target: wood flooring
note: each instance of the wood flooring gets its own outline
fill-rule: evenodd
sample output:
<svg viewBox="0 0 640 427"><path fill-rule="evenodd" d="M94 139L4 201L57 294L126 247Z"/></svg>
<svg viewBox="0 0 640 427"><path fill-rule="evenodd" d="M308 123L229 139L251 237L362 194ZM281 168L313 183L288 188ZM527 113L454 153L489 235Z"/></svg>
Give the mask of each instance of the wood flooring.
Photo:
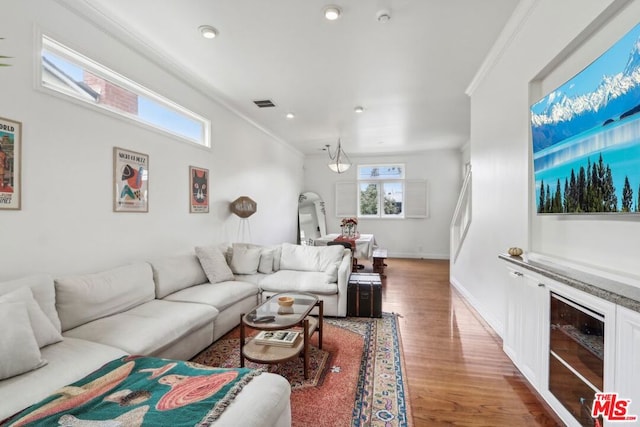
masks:
<svg viewBox="0 0 640 427"><path fill-rule="evenodd" d="M440 260L388 259L383 282L383 311L399 313L400 317L400 328L404 351L409 392L415 427L428 426L561 426L562 424L544 402L532 390L526 381L502 350L502 341L474 310L449 283L449 262ZM371 271L369 264L364 271Z"/></svg>

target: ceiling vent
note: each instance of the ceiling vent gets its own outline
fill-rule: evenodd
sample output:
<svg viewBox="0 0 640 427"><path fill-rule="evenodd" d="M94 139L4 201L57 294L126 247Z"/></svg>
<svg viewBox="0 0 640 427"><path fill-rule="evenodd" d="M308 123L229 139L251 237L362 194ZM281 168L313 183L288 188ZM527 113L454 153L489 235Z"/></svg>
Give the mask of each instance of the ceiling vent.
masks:
<svg viewBox="0 0 640 427"><path fill-rule="evenodd" d="M270 100L254 100L256 101L252 101L260 108L264 108L275 107L275 104Z"/></svg>

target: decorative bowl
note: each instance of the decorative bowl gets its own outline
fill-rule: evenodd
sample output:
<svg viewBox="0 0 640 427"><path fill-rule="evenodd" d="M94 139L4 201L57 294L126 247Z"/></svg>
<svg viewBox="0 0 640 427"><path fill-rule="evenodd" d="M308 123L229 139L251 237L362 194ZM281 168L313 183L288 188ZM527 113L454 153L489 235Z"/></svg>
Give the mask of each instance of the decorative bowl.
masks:
<svg viewBox="0 0 640 427"><path fill-rule="evenodd" d="M278 303L279 305L284 307L288 307L292 306L294 302L294 298L285 296L283 296L278 298Z"/></svg>

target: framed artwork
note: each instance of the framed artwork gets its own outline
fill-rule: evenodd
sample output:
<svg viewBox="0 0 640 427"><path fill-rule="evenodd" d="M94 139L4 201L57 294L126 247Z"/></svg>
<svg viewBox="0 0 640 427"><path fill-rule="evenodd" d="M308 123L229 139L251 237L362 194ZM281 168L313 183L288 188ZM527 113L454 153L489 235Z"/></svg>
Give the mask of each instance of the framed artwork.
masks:
<svg viewBox="0 0 640 427"><path fill-rule="evenodd" d="M148 212L148 199L149 179L148 175L149 167L149 156L145 154L123 149L124 148L114 147L113 152L114 182L114 203L113 208L115 212Z"/></svg>
<svg viewBox="0 0 640 427"><path fill-rule="evenodd" d="M21 180L21 123L16 121L0 117L0 209L10 209L17 210L21 209L21 195L22 191Z"/></svg>
<svg viewBox="0 0 640 427"><path fill-rule="evenodd" d="M208 169L201 168L193 166L189 166L190 198L190 213L209 213L209 199L208 195L209 183L209 173Z"/></svg>

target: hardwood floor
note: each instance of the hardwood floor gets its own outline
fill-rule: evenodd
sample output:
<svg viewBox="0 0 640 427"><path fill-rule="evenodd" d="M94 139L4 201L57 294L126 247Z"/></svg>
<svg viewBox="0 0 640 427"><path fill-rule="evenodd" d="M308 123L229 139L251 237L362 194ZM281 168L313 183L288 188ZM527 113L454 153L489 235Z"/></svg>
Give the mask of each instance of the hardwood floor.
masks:
<svg viewBox="0 0 640 427"><path fill-rule="evenodd" d="M400 314L400 328L404 351L410 399L415 426L558 426L562 424L545 404L531 390L526 381L502 350L502 341L474 310L449 283L449 262L440 260L387 259L386 277L383 283L383 310ZM371 271L369 264L365 271Z"/></svg>

